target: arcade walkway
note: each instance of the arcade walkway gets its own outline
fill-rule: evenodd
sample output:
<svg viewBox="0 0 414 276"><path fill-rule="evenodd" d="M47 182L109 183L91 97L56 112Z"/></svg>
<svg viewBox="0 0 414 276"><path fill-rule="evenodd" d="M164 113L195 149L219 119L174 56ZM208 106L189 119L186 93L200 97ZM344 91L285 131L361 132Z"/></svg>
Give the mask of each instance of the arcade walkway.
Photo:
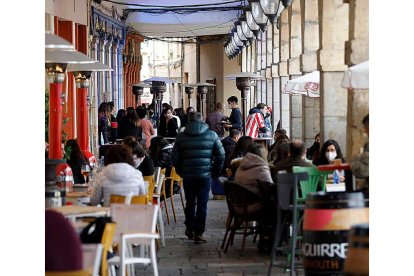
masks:
<svg viewBox="0 0 414 276"><path fill-rule="evenodd" d="M211 275L228 276L267 275L267 270L270 257L258 251L257 246L257 242L253 244L253 237L249 236L246 240L246 244L244 256L240 256L241 240L240 235L236 235L233 246L230 246L227 255L223 253L220 247L224 233L225 222L227 217L227 206L225 200L212 200L212 194L208 204L208 213L205 236L208 241L206 244L196 245L184 235L184 214L179 197L176 197L177 224L172 221L170 225L167 224L165 229L166 237L166 247L162 247L157 253L158 261L159 274L163 276L182 275ZM275 268L272 269L272 275L289 275L289 272L283 273L283 269ZM144 275L152 275L150 267ZM303 275L303 270L300 268L298 276ZM164 218L166 222L165 213Z"/></svg>

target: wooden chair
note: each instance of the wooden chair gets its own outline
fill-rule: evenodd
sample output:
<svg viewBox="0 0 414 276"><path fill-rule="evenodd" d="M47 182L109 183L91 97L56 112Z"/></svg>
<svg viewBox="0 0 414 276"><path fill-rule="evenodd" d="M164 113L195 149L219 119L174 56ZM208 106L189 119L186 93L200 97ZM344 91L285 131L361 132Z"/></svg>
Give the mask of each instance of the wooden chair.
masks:
<svg viewBox="0 0 414 276"><path fill-rule="evenodd" d="M75 271L46 271L45 274L47 276L90 276L90 272L87 270L77 270Z"/></svg>
<svg viewBox="0 0 414 276"><path fill-rule="evenodd" d="M163 203L163 204L165 208L167 219L167 223L170 224L170 220L169 216L168 207L166 199L165 181L166 173L166 168L160 170L160 175L163 176L164 176L163 179L162 186L161 184L160 197L159 204ZM161 205L159 205L160 207L161 209Z"/></svg>
<svg viewBox="0 0 414 276"><path fill-rule="evenodd" d="M126 196L122 195L112 194L110 196L110 204L116 203L120 204L124 204L125 202Z"/></svg>
<svg viewBox="0 0 414 276"><path fill-rule="evenodd" d="M251 234L255 235L259 229L260 222L264 222L269 219L268 212L269 210L265 207L266 199L252 192L244 186L234 181L229 180L224 182L224 186L229 213L233 218L233 222L229 230L230 235L227 240L226 245L224 249L224 253L227 253L229 245L233 242L235 234L240 234L236 232L243 226L243 233L239 233L243 235L241 249L241 256L244 250L246 237ZM249 226L249 222L252 222L256 220L258 226ZM226 237L228 233L226 230Z"/></svg>
<svg viewBox="0 0 414 276"><path fill-rule="evenodd" d="M158 276L158 271L156 255L155 242L159 237L155 230L156 226L158 207L157 205L138 205L116 204L111 204L111 215L116 223L117 225L114 240L120 243L120 255L112 258L107 263L111 266L120 265L120 276L126 276L126 265L129 265L137 263L145 264L146 265L151 264L153 269L153 275ZM128 251L132 244L137 244L143 246L149 246L150 249L149 256L140 256L136 257L132 256L132 251L128 252Z"/></svg>
<svg viewBox="0 0 414 276"><path fill-rule="evenodd" d="M147 181L149 183L148 188L148 189L147 193L149 201L151 199L152 199L155 188L155 181L154 176L144 176L144 181Z"/></svg>
<svg viewBox="0 0 414 276"><path fill-rule="evenodd" d="M131 199L130 204L143 204L145 205L149 203L148 196L149 195L133 195Z"/></svg>
<svg viewBox="0 0 414 276"><path fill-rule="evenodd" d="M106 223L105 227L101 241L101 243L103 246L102 258L101 265L101 275L104 276L108 276L108 271L107 256L108 252L111 248L116 228L116 224L114 223Z"/></svg>
<svg viewBox="0 0 414 276"><path fill-rule="evenodd" d="M176 223L177 222L176 217L175 207L174 204L174 200L173 185L175 181L179 183L180 189L180 196L183 208L184 209L185 208L182 194L183 180L177 173L175 169L175 167L172 167L170 175L171 176L165 177L165 181L169 180L170 182L170 200L174 218L174 222Z"/></svg>

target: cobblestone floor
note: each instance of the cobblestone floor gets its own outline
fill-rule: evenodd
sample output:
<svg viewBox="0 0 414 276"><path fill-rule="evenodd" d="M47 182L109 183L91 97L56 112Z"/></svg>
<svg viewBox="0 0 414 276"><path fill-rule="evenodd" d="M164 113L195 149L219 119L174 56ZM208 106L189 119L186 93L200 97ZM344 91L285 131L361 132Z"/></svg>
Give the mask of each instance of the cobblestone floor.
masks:
<svg viewBox="0 0 414 276"><path fill-rule="evenodd" d="M208 212L206 226L206 231L203 236L207 239L207 244L195 244L185 236L184 213L178 194L175 198L175 206L177 218L177 223L175 223L172 217L171 206L169 201L170 224L168 226L164 209L163 212L165 227L165 238L166 246L160 248L157 252L158 265L159 275L163 276L188 275L206 275L229 276L267 275L270 256L261 252L257 248L257 242L253 244L253 237L249 236L246 240L245 250L243 256L240 255L241 251L241 236L236 234L233 246L230 246L227 253L224 253L220 246L225 233L225 224L227 217L227 205L225 200L212 200L212 194L208 204ZM148 267L145 269L137 269L137 275L152 275L152 268ZM272 275L289 275L289 272L284 272L284 269L273 267L272 271ZM299 268L297 276L303 275L303 270ZM280 260L285 260L281 255Z"/></svg>

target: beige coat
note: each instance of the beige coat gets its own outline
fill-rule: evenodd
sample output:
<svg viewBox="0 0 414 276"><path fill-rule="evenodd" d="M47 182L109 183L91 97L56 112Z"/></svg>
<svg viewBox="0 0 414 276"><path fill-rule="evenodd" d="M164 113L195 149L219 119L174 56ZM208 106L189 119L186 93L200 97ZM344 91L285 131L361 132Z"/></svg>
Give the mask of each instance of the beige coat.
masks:
<svg viewBox="0 0 414 276"><path fill-rule="evenodd" d="M249 190L261 196L265 197L269 196L268 192L269 186L274 185L271 176L270 170L267 161L256 155L251 153L247 153L242 160L236 172L234 180L239 183L247 186Z"/></svg>

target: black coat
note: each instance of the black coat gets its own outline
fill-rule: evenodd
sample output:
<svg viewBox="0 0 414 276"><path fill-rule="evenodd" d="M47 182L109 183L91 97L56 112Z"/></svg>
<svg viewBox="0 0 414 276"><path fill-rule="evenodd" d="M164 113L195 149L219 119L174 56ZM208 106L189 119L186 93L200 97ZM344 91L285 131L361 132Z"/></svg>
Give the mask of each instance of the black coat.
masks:
<svg viewBox="0 0 414 276"><path fill-rule="evenodd" d="M154 175L154 164L149 155L145 155L145 157L141 164L139 165L137 169L139 169L141 172L143 176L150 176Z"/></svg>
<svg viewBox="0 0 414 276"><path fill-rule="evenodd" d="M226 175L226 168L230 167L229 166L229 159L230 155L233 151L235 147L236 143L230 136L228 136L222 140L221 141L225 152L225 156L224 163L222 171L222 175Z"/></svg>
<svg viewBox="0 0 414 276"><path fill-rule="evenodd" d="M220 175L224 160L224 149L220 140L215 132L208 129L208 125L200 121L193 121L188 124L183 133L178 134L173 148L172 159L173 164L178 174L185 179L190 180L203 178L216 177Z"/></svg>
<svg viewBox="0 0 414 276"><path fill-rule="evenodd" d="M160 120L159 131L159 135L163 137L176 137L178 128L178 123L176 118L171 118L167 124L165 116L162 116L162 119Z"/></svg>
<svg viewBox="0 0 414 276"><path fill-rule="evenodd" d="M136 126L132 123L126 118L122 119L118 126L118 139L122 139L127 136L132 136L138 139L142 137L142 132L141 128Z"/></svg>

